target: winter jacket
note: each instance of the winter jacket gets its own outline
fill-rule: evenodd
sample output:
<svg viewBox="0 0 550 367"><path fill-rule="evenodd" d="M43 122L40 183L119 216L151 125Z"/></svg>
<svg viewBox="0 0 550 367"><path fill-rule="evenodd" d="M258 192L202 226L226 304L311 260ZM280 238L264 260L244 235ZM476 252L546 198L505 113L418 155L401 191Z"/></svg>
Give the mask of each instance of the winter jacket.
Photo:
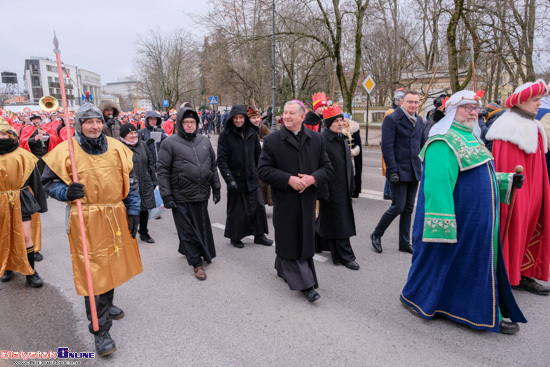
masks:
<svg viewBox="0 0 550 367"><path fill-rule="evenodd" d="M218 141L218 158L217 162L223 178L227 184L236 181L239 192L249 192L259 188L259 183L257 171L257 165L261 151L261 147L256 127L251 122L247 115L246 108L242 105L234 105L231 110L224 130L220 135ZM236 114L241 114L245 116L245 122L239 130L235 126L233 120Z"/></svg>
<svg viewBox="0 0 550 367"><path fill-rule="evenodd" d="M161 142L149 144L148 145L153 157L153 162L156 164L158 157L158 153L161 144L168 136L161 126L162 124L162 120L160 115L154 111L147 111L145 117L145 128L138 130L138 136L143 142L147 142L151 137L152 132L161 132ZM158 120L156 126L151 126L148 121L149 117L154 117Z"/></svg>
<svg viewBox="0 0 550 367"><path fill-rule="evenodd" d="M199 122L198 114L190 108L184 107L178 113L176 124L178 133L171 136L161 143L157 167L159 188L162 199L165 203L170 201L179 202L200 202L209 200L211 188L214 193L219 194L221 189L217 168L215 153L208 138L200 134L189 137L185 137L182 121L184 112L192 111L197 122L197 130Z"/></svg>

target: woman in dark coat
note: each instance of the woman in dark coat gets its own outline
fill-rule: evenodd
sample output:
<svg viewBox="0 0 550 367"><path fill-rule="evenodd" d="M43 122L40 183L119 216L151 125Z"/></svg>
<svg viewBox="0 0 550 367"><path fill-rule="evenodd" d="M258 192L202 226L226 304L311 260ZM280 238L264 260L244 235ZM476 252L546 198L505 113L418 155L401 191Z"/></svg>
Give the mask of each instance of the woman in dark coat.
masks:
<svg viewBox="0 0 550 367"><path fill-rule="evenodd" d="M180 241L179 252L185 255L189 265L193 266L196 279L202 280L206 279L203 262L210 263L216 255L211 225L207 207L211 189L213 193L213 200L216 205L219 201L221 187L217 170L215 153L208 138L202 135L197 135L199 120L198 114L190 108L184 107L178 111L176 123L177 133L170 136L161 144L158 163L158 179L161 195L166 208L172 209L174 220Z"/></svg>
<svg viewBox="0 0 550 367"><path fill-rule="evenodd" d="M359 269L349 238L356 235L356 231L351 196L354 191L354 181L351 154L346 137L342 133L344 125L344 119L338 108L329 108L324 111L326 117L324 121L326 128L322 131L327 154L331 162L334 172L333 176L323 185L319 186L319 196L320 206L319 215L316 225L316 229L319 236L321 250L327 250L331 252L333 263L345 265L348 269L355 270Z"/></svg>
<svg viewBox="0 0 550 367"><path fill-rule="evenodd" d="M261 150L260 143L256 129L251 122L243 105L234 105L231 110L224 130L220 135L218 141L218 157L217 162L223 178L227 184L228 196L226 225L224 236L231 239L231 244L238 248L244 248L242 238L249 235L254 235L254 243L271 246L274 242L265 236L268 231L267 218L264 203L262 199L257 171L257 165Z"/></svg>
<svg viewBox="0 0 550 367"><path fill-rule="evenodd" d="M133 124L128 123L121 126L120 131L120 139L133 153L134 173L138 183L141 203L139 233L141 240L150 243L156 243L149 234L148 229L148 224L149 210L156 207L154 192L157 181L155 170L155 164L150 150L143 141L139 140L137 130Z"/></svg>

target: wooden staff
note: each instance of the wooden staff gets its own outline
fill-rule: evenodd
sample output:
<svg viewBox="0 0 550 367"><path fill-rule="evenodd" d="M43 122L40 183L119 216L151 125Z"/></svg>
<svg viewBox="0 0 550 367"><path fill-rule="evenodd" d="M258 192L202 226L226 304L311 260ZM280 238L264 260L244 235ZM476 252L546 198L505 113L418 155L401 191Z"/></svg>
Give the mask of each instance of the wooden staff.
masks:
<svg viewBox="0 0 550 367"><path fill-rule="evenodd" d="M473 44L471 47L472 69L473 92L477 92L476 79L475 70L474 51Z"/></svg>
<svg viewBox="0 0 550 367"><path fill-rule="evenodd" d="M503 233L502 238L502 242L504 245L505 240L507 237L508 232L515 203L517 191L515 187L512 187L512 194L507 216ZM522 173L524 168L520 165L519 165L515 167L515 173L519 174Z"/></svg>
<svg viewBox="0 0 550 367"><path fill-rule="evenodd" d="M86 235L83 217L81 199L76 199L76 203L78 215L84 260L88 289L88 293L92 318L93 331L98 331L99 327L92 278L91 274ZM77 183L78 179L74 153L73 141L72 136L73 136L69 118L63 74L60 56L59 44L54 31L54 38L53 42L55 47L54 52L56 56L62 100L63 109L68 136L67 140L68 144L71 164L73 183Z"/></svg>
<svg viewBox="0 0 550 367"><path fill-rule="evenodd" d="M435 69L430 82L427 89L423 99L422 102L419 107L418 111L419 115L427 99L429 91L430 90L434 80L439 68L439 64L438 64Z"/></svg>

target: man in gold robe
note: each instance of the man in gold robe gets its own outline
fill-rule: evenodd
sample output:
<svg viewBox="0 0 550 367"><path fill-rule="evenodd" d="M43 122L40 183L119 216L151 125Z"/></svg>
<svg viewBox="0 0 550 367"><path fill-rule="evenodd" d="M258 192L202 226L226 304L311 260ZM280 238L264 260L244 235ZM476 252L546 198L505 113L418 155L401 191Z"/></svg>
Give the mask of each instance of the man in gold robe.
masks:
<svg viewBox="0 0 550 367"><path fill-rule="evenodd" d="M42 287L43 282L34 269L34 246L31 228L31 216L36 213L47 211L46 197L40 182L40 175L37 165L38 159L31 153L19 147L19 138L16 132L4 119L0 117L0 276L0 281L5 282L12 280L14 271L26 275L26 283L34 288Z"/></svg>
<svg viewBox="0 0 550 367"><path fill-rule="evenodd" d="M79 222L75 199L81 199L91 273L100 330L94 332L91 322L88 329L95 334L96 349L99 355L104 356L116 351L115 343L110 336L109 332L113 319L121 319L125 313L113 304L114 288L129 280L143 270L135 237L139 223L140 197L133 173L132 153L124 144L117 140L106 136L103 130L104 118L101 110L91 103L85 103L76 113L74 154L79 182L73 182L71 163L67 141L63 142L43 158L47 166L42 177L42 183L50 196L58 200L68 202L70 209L67 220L75 286L77 293L85 297L85 303L88 319L92 319L90 307Z"/></svg>

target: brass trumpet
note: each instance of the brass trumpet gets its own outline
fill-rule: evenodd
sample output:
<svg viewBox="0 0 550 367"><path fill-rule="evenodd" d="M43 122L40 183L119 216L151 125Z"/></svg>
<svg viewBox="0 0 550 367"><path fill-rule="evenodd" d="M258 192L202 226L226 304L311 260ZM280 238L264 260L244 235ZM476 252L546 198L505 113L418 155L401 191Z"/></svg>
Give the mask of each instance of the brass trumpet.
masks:
<svg viewBox="0 0 550 367"><path fill-rule="evenodd" d="M39 101L39 105L41 109L47 112L49 112L55 110L59 107L59 103L57 99L55 97L51 96L43 96Z"/></svg>

